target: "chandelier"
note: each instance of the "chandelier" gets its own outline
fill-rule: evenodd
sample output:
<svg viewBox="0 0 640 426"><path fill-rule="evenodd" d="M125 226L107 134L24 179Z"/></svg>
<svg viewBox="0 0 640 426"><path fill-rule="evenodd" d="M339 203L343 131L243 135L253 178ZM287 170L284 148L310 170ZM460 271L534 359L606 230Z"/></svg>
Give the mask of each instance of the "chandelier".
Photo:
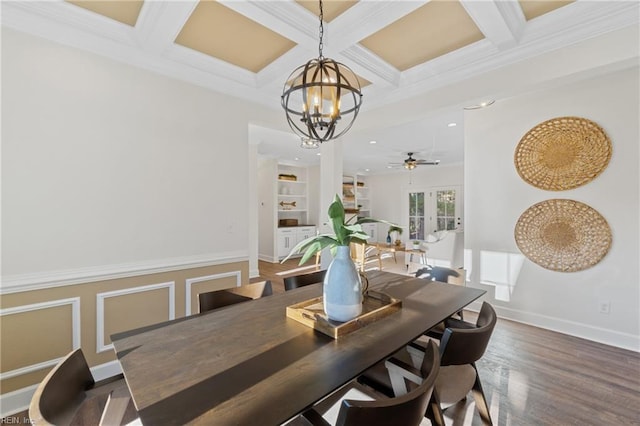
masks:
<svg viewBox="0 0 640 426"><path fill-rule="evenodd" d="M322 142L337 138L344 134L350 129L358 114L362 100L360 84L355 74L349 67L332 59L323 57L323 4L320 0L319 29L319 56L294 70L285 82L281 99L282 106L285 110L288 123L292 130L301 137L313 141Z"/></svg>

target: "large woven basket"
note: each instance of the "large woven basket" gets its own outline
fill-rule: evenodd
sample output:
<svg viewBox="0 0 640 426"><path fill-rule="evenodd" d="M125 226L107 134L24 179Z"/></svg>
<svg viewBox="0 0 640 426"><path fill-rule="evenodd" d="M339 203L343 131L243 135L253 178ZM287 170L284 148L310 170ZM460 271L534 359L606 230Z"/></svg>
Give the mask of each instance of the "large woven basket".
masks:
<svg viewBox="0 0 640 426"><path fill-rule="evenodd" d="M514 232L517 245L524 255L533 262L547 269L565 272L573 272L583 270L595 265L608 253L612 240L611 231L607 221L594 209L583 203L567 199L552 199L535 204L527 209L517 221Z"/></svg>
<svg viewBox="0 0 640 426"><path fill-rule="evenodd" d="M589 182L599 175L608 165L612 152L611 142L602 128L592 121L577 117L559 117L541 123L527 132L520 141L515 151L514 162L518 173L523 180L540 189L556 191L566 190L578 187Z"/></svg>

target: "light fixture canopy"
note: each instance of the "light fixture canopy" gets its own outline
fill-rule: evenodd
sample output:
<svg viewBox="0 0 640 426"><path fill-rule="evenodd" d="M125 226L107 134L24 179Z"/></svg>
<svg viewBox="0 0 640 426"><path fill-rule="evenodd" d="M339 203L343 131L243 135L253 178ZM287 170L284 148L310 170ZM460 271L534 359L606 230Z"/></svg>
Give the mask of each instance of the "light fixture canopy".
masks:
<svg viewBox="0 0 640 426"><path fill-rule="evenodd" d="M319 148L320 144L320 142L319 141L304 137L302 137L300 147L306 149L315 149Z"/></svg>
<svg viewBox="0 0 640 426"><path fill-rule="evenodd" d="M326 141L340 137L352 127L361 106L362 96L360 85L357 76L349 67L332 59L323 57L323 4L320 0L319 53L318 57L295 69L285 82L281 99L281 104L285 111L288 123L292 130L300 136L320 143Z"/></svg>

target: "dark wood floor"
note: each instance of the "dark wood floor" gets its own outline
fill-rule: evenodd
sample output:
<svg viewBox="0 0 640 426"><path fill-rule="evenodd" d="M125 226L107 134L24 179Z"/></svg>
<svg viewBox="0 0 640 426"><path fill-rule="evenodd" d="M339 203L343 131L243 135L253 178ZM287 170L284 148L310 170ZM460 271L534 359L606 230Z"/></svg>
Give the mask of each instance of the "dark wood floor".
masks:
<svg viewBox="0 0 640 426"><path fill-rule="evenodd" d="M640 354L574 337L506 320L499 319L487 351L478 364L478 368L495 426L496 425L640 425ZM467 400L445 411L447 425L482 425L472 397ZM297 260L291 260L282 265L260 262L261 279L271 279L274 286L274 291L283 291L282 277L293 273L277 274L297 268ZM475 321L475 313L467 312L464 319ZM316 269L311 268L297 273L311 272Z"/></svg>

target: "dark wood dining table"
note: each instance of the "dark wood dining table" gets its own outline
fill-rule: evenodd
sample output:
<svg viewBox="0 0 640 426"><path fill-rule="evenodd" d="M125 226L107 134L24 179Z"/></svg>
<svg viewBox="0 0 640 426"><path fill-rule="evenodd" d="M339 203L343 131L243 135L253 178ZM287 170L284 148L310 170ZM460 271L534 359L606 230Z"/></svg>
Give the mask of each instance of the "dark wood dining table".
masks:
<svg viewBox="0 0 640 426"><path fill-rule="evenodd" d="M450 315L460 310L484 294L483 290L436 282L380 271L369 271L368 275L370 287L402 300L402 309L347 335L335 340L286 316L286 307L322 295L322 284L317 284L227 307L211 312L112 335L113 344L142 423L152 425L206 424L211 425L279 425L301 412L416 338Z"/></svg>

